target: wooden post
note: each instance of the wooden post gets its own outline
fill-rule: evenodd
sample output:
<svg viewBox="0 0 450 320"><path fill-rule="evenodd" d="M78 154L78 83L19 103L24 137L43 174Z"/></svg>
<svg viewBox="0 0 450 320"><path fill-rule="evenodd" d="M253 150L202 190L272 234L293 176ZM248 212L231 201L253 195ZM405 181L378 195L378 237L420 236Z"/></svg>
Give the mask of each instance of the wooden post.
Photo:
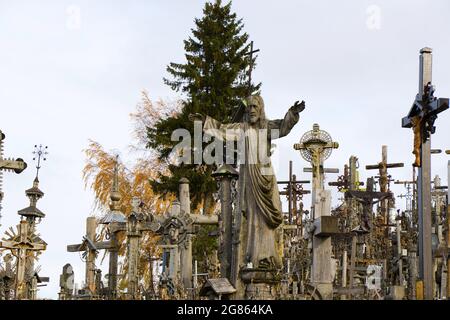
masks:
<svg viewBox="0 0 450 320"><path fill-rule="evenodd" d="M355 264L356 260L357 240L357 236L356 234L352 236L351 255L350 267L349 280L349 285L350 289L352 289L354 285L354 280Z"/></svg>
<svg viewBox="0 0 450 320"><path fill-rule="evenodd" d="M448 180L447 184L448 188L447 203L447 240L447 253L450 248L450 161L449 159L447 168L448 170ZM450 299L450 255L447 254L447 299ZM448 155L450 152L445 151Z"/></svg>
<svg viewBox="0 0 450 320"><path fill-rule="evenodd" d="M109 249L109 265L108 280L109 298L114 300L117 296L117 281L118 259L118 249L117 233L112 231L110 240L111 242L111 246Z"/></svg>
<svg viewBox="0 0 450 320"><path fill-rule="evenodd" d="M232 249L232 240L233 232L232 228L233 224L232 199L232 181L238 178L238 173L230 164L223 164L211 175L217 179L220 184L220 195L221 209L219 217L219 226L220 230L219 237L220 245L219 249L220 269L221 277L231 279Z"/></svg>
<svg viewBox="0 0 450 320"><path fill-rule="evenodd" d="M180 257L183 267L181 270L181 276L183 283L185 289L192 288L192 235L187 235L186 239L184 244L180 246ZM182 214L190 214L190 202L189 181L185 178L181 178L179 182L179 189L180 209Z"/></svg>
<svg viewBox="0 0 450 320"><path fill-rule="evenodd" d="M342 287L345 288L347 287L347 261L348 259L347 254L347 250L345 250L343 251L342 262ZM342 295L341 296L341 300L346 300L347 298L348 297L344 294Z"/></svg>
<svg viewBox="0 0 450 320"><path fill-rule="evenodd" d="M85 280L86 286L90 291L91 293L95 294L95 263L96 249L87 249L86 265L86 269ZM86 221L86 237L92 241L95 241L97 222L95 217L88 217Z"/></svg>
<svg viewBox="0 0 450 320"><path fill-rule="evenodd" d="M139 256L139 242L141 235L137 225L138 224L137 217L133 214L129 216L127 224L127 244L128 266L128 283L127 292L129 299L137 299L138 285L139 280L138 276Z"/></svg>
<svg viewBox="0 0 450 320"><path fill-rule="evenodd" d="M398 269L399 269L398 273L399 277L399 285L402 286L403 286L403 269L402 256L401 237L401 222L402 221L398 220L396 222L396 237L397 241L398 263Z"/></svg>

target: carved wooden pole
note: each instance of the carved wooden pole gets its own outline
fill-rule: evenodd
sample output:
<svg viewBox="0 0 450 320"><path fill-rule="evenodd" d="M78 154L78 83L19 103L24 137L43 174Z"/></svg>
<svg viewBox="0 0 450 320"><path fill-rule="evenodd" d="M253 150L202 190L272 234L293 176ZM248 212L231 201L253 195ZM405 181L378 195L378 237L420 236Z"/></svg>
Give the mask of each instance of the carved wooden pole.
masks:
<svg viewBox="0 0 450 320"><path fill-rule="evenodd" d="M133 212L128 218L127 227L128 254L128 290L127 292L130 299L137 299L138 283L138 275L139 253L139 242L141 234L138 228L138 221L136 216Z"/></svg>
<svg viewBox="0 0 450 320"><path fill-rule="evenodd" d="M90 290L91 294L95 292L95 264L96 250L91 248L87 248L86 267L86 271L85 278L86 288ZM86 237L92 241L95 241L97 222L95 217L88 217L86 221Z"/></svg>
<svg viewBox="0 0 450 320"><path fill-rule="evenodd" d="M221 277L231 279L232 248L233 224L232 191L232 184L233 180L238 178L238 173L230 164L224 164L215 171L212 175L215 179L216 178L220 185L220 193L221 209L219 217L220 239L219 237L220 245L219 251L220 267L220 271Z"/></svg>
<svg viewBox="0 0 450 320"><path fill-rule="evenodd" d="M192 235L188 234L185 240L185 243L180 246L180 257L182 265L181 272L181 276L183 283L185 289L189 288L193 288L192 283ZM190 214L190 202L189 181L185 178L181 178L179 182L179 195L181 214Z"/></svg>

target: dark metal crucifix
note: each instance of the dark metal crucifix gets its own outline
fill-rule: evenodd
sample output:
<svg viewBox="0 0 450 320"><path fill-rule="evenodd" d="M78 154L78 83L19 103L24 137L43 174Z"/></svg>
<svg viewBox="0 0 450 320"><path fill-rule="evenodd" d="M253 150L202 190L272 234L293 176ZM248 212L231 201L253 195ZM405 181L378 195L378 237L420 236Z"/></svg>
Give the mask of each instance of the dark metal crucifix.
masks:
<svg viewBox="0 0 450 320"><path fill-rule="evenodd" d="M432 84L432 48L422 48L420 54L419 93L417 94L414 102L407 116L402 119L402 127L407 128L412 128L414 133L414 149L415 161L413 165L418 167L418 206L419 228L419 277L423 280L424 292L424 298L428 300L433 298L433 273L431 235L432 235L431 228L432 223L431 218L431 136L435 131L434 123L439 113L444 111L449 108L449 98L438 98L434 97L434 88Z"/></svg>
<svg viewBox="0 0 450 320"><path fill-rule="evenodd" d="M389 192L378 192L374 191L374 178L368 178L366 191L354 190L349 190L345 192L346 199L352 198L361 203L363 207L363 211L361 219L361 224L355 232L362 233L366 233L370 231L372 226L371 223L371 218L373 209L373 205L388 198L393 195ZM375 201L373 200L378 199Z"/></svg>

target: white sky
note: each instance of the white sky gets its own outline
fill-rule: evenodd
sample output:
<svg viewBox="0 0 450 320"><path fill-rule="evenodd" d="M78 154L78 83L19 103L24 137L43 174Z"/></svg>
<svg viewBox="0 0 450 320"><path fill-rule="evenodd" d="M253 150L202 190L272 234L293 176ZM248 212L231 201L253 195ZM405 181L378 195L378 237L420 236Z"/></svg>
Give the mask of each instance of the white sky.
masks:
<svg viewBox="0 0 450 320"><path fill-rule="evenodd" d="M57 298L59 278L63 265L68 262L74 266L76 282L84 281L84 268L78 254L66 253L66 245L80 242L85 229L85 218L92 213L93 195L85 189L80 174L86 160L82 151L92 138L110 149L120 150L123 158L127 159L127 147L131 141L131 125L129 116L140 99L140 91L147 88L152 99L179 97L162 82L168 62L184 62L183 40L189 36L195 17L201 17L204 1L197 0L147 1L12 1L0 0L0 128L6 135L4 156L23 157L30 167L20 175L4 174L4 197L0 234L8 227L18 223L17 211L29 205L23 191L30 187L35 174L31 153L35 144L48 145L50 154L40 173L41 188L46 194L37 206L48 215L39 227L42 237L48 244L48 250L41 255L42 274L51 278L50 285L40 290L40 297ZM253 1L235 0L231 9L244 19L245 29L260 50L253 78L263 83L262 90L268 118L280 118L294 101L304 99L307 106L298 124L289 136L279 141L278 153L272 158L280 179L286 180L289 160L294 160L294 171L300 179L310 178L300 170L307 164L291 146L316 122L340 144L325 165L342 168L351 154L358 156L362 167L380 161L382 144L389 145L388 161L404 162L406 168L391 170L394 179L410 179L412 156L412 131L401 128L401 118L407 114L417 91L418 83L418 56L420 48L430 46L434 51L433 78L437 96L450 97L450 51L448 17L450 1L425 1ZM450 110L439 116L432 148L450 149ZM433 155L433 174L441 174L443 186L447 184L446 171L448 155ZM360 177L364 182L369 173L363 170ZM394 191L403 192L403 188L397 186ZM107 269L107 258L101 268Z"/></svg>

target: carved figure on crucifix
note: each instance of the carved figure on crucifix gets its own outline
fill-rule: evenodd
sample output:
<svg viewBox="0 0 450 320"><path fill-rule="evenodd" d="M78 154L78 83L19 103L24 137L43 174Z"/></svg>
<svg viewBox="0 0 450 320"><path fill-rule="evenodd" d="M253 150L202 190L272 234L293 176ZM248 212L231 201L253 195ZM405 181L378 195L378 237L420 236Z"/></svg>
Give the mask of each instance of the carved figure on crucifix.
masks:
<svg viewBox="0 0 450 320"><path fill-rule="evenodd" d="M336 169L330 169L324 168L324 161L330 156L333 149L338 148L339 144L333 141L328 132L321 130L318 124L314 124L313 129L305 133L300 140L300 142L294 145L294 149L300 151L302 157L311 164L312 168L305 168L304 171L308 172L312 172L312 208L311 206L312 220L309 229L312 242L312 252L311 283L313 284L312 295L316 292L324 299L332 299L333 293L333 269L331 253L332 252L331 235L338 233L338 225L336 217L331 216L331 191L324 189L324 172L340 172Z"/></svg>
<svg viewBox="0 0 450 320"><path fill-rule="evenodd" d="M374 178L368 178L366 191L354 190L348 190L345 194L346 198L351 198L356 200L362 205L363 209L361 217L361 225L357 229L358 232L363 233L368 233L372 228L372 223L373 205L390 197L392 197L392 192L376 192L373 190L374 182Z"/></svg>
<svg viewBox="0 0 450 320"><path fill-rule="evenodd" d="M27 270L27 262L31 259L36 259L33 252L45 250L47 245L34 231L34 227L30 229L27 221L21 220L17 230L18 230L17 235L11 227L6 233L7 238L3 238L0 242L0 249L9 249L16 258L15 292L15 299L27 299L29 293L27 289L27 280L26 276Z"/></svg>

